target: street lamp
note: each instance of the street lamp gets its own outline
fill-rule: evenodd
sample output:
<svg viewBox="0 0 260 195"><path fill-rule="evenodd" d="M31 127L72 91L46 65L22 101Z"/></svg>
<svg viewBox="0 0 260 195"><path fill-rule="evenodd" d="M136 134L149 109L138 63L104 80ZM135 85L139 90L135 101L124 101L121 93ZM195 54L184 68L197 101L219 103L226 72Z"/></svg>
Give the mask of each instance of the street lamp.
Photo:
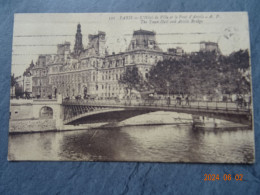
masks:
<svg viewBox="0 0 260 195"><path fill-rule="evenodd" d="M62 97L64 94L64 81L62 81Z"/></svg>
<svg viewBox="0 0 260 195"><path fill-rule="evenodd" d="M40 99L42 95L41 96L41 91L42 87L41 86L42 86L41 81L41 77L40 79Z"/></svg>
<svg viewBox="0 0 260 195"><path fill-rule="evenodd" d="M170 103L170 99L169 92L169 88L170 84L169 81L166 81L167 91L167 103L169 107Z"/></svg>

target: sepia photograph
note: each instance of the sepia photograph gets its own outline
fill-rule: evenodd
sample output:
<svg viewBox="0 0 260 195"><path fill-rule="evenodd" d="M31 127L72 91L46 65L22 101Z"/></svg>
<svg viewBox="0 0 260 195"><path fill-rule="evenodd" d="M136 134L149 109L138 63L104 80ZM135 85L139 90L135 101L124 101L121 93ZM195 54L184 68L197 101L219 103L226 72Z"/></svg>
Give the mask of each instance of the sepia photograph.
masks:
<svg viewBox="0 0 260 195"><path fill-rule="evenodd" d="M14 18L10 94L10 107L8 155L8 161L120 161L155 162L212 163L234 163L251 164L255 162L255 148L254 137L249 27L247 12L160 12L154 13L71 13L15 14Z"/></svg>

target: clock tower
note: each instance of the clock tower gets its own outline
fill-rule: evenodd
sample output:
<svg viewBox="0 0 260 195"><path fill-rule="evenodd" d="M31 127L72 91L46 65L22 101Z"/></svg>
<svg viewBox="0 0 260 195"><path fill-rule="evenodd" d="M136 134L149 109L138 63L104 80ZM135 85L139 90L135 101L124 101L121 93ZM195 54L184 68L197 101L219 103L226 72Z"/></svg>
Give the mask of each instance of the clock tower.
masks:
<svg viewBox="0 0 260 195"><path fill-rule="evenodd" d="M75 36L75 42L74 49L74 53L76 56L80 56L79 55L83 50L82 37L81 30L81 26L79 23L77 26L77 32Z"/></svg>

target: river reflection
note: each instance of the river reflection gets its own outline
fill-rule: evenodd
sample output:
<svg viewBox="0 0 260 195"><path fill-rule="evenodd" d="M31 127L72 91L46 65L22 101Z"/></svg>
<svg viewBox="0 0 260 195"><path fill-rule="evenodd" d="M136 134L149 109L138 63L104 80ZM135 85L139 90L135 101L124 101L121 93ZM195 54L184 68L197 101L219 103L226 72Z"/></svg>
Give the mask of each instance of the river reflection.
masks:
<svg viewBox="0 0 260 195"><path fill-rule="evenodd" d="M9 135L9 160L62 160L113 161L146 161L169 162L185 162L240 163L252 163L254 160L254 135L252 130L220 131L222 132L206 131L194 131L189 123L186 125L164 125L144 126L112 127L96 129L75 131L23 134Z"/></svg>

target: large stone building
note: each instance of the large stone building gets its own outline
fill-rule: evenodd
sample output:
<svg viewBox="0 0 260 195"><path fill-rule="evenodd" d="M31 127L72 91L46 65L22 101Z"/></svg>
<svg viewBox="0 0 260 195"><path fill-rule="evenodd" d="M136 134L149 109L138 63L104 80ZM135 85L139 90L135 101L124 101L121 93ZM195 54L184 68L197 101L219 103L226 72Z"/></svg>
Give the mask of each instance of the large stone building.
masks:
<svg viewBox="0 0 260 195"><path fill-rule="evenodd" d="M23 86L23 90L25 98L30 98L32 94L32 69L34 66L34 65L33 61L32 61L28 68L27 68L23 74L23 80L24 78Z"/></svg>
<svg viewBox="0 0 260 195"><path fill-rule="evenodd" d="M81 27L79 23L77 27L77 32L75 36L75 43L73 51L71 51L69 42L57 45L57 55L40 55L37 62L32 71L33 75L33 96L42 98L55 97L59 94L61 94L65 97L74 97L79 95L83 97L89 96L106 98L117 97L123 97L125 94L124 86L120 85L118 81L127 67L136 66L145 79L146 77L147 79L149 71L157 62L166 58L181 58L183 52L182 48L170 49L166 52L161 50L156 40L156 33L152 31L142 30L137 30L133 32L133 35L128 47L124 52L109 54L106 50L106 33L101 31L94 35L88 35L88 44L84 49L82 41Z"/></svg>
<svg viewBox="0 0 260 195"><path fill-rule="evenodd" d="M38 58L38 60L35 65L32 69L32 96L35 97L40 98L38 97L44 98L51 94L51 91L49 90L48 79L48 67L46 61L46 60L48 56L46 55L40 55Z"/></svg>

